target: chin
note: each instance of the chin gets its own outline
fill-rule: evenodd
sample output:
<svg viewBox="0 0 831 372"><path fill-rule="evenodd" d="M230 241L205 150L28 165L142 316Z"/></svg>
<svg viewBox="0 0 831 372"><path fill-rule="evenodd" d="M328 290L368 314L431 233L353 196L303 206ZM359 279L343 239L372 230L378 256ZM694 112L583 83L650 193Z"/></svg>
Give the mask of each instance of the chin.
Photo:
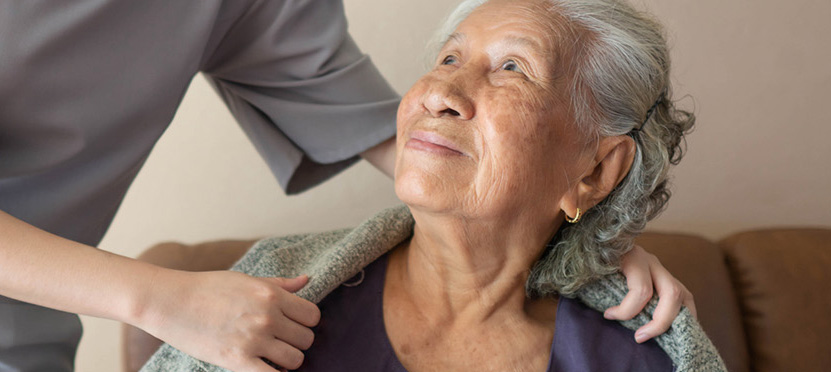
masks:
<svg viewBox="0 0 831 372"><path fill-rule="evenodd" d="M394 187L396 195L400 200L409 206L413 206L426 204L430 199L430 194L429 189L419 177L411 172L396 172Z"/></svg>
<svg viewBox="0 0 831 372"><path fill-rule="evenodd" d="M398 172L397 170L395 180L395 192L398 198L411 209L416 210L435 213L448 211L453 209L452 202L458 195L447 195L448 190L456 190L440 183L435 181L436 175L425 175L420 172Z"/></svg>

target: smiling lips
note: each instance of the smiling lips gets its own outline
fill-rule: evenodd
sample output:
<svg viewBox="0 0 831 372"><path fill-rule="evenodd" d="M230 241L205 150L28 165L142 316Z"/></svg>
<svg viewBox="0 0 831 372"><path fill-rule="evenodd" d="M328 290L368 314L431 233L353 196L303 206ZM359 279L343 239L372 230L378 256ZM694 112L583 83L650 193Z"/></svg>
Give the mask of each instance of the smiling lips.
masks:
<svg viewBox="0 0 831 372"><path fill-rule="evenodd" d="M439 155L466 156L468 155L460 150L459 146L453 142L433 132L419 131L415 131L411 133L410 137L405 146L410 148L427 152Z"/></svg>

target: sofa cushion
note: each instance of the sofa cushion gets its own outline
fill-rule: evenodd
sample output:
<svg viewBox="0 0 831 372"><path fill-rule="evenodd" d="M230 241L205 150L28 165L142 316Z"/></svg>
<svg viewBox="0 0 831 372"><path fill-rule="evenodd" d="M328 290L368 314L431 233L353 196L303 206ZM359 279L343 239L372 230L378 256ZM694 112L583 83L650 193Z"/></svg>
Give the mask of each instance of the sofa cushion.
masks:
<svg viewBox="0 0 831 372"><path fill-rule="evenodd" d="M831 350L828 340L831 335L831 319L828 314L831 309L831 229L767 229L740 233L730 236L720 243L727 255L734 283L740 300L753 368L757 371L827 371L831 363Z"/></svg>
<svg viewBox="0 0 831 372"><path fill-rule="evenodd" d="M648 232L641 235L637 241L644 249L657 256L664 266L690 290L695 300L699 322L720 353L728 369L732 372L749 372L749 363L744 331L740 317L740 312L722 251L716 244L700 237L690 235Z"/></svg>

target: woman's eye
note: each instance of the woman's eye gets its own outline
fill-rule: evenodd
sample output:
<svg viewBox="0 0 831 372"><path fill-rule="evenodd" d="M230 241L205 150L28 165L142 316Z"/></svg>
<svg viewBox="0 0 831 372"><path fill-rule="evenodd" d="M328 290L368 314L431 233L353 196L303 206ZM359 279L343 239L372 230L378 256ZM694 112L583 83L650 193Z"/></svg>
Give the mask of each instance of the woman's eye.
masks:
<svg viewBox="0 0 831 372"><path fill-rule="evenodd" d="M513 71L522 73L522 71L519 66L516 62L512 60L508 60L503 64L501 68L504 70L509 71Z"/></svg>
<svg viewBox="0 0 831 372"><path fill-rule="evenodd" d="M457 60L455 56L450 55L448 56L447 56L442 60L441 65L451 65L457 62Z"/></svg>

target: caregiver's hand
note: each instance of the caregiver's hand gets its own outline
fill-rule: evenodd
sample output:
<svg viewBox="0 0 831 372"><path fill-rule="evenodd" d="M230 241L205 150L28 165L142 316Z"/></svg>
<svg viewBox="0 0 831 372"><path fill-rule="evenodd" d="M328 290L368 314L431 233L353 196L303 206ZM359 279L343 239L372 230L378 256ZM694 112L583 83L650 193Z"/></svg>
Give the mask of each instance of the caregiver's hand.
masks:
<svg viewBox="0 0 831 372"><path fill-rule="evenodd" d="M690 291L667 270L660 262L657 257L647 252L641 247L637 245L623 257L621 271L626 278L629 291L620 305L607 309L604 314L607 319L620 320L626 320L631 319L639 313L653 296L653 288L657 292L659 300L653 315L653 319L635 332L635 339L639 344L665 332L679 313L682 305L688 308L693 316L697 316L693 296Z"/></svg>
<svg viewBox="0 0 831 372"><path fill-rule="evenodd" d="M59 310L116 320L136 326L197 358L238 372L275 371L260 358L265 358L285 367L294 368L302 363L303 355L299 350L310 347L314 336L309 328L319 323L320 312L315 305L292 294L307 284L308 278L254 278L241 273L224 271L206 272L187 272L164 268L97 249L41 230L0 210L0 295Z"/></svg>
<svg viewBox="0 0 831 372"><path fill-rule="evenodd" d="M275 371L261 357L292 370L299 367L304 357L302 350L310 348L315 334L309 329L319 322L320 312L316 305L293 294L308 283L308 277L304 276L289 279L279 278L257 278L234 272L186 272L162 269L149 293L148 308L137 326L186 353L201 360L238 372Z"/></svg>

